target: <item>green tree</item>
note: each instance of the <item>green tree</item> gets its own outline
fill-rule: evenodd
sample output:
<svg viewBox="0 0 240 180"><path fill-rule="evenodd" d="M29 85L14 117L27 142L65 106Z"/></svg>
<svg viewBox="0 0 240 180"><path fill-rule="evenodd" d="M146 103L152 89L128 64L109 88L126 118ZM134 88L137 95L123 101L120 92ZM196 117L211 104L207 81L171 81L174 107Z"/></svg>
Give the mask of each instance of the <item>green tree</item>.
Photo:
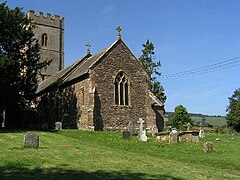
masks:
<svg viewBox="0 0 240 180"><path fill-rule="evenodd" d="M229 98L229 104L226 111L227 111L227 118L226 116L228 126L232 128L238 132L240 132L240 88L236 90L235 90L232 96L230 97Z"/></svg>
<svg viewBox="0 0 240 180"><path fill-rule="evenodd" d="M164 102L166 101L166 96L164 92L164 88L163 87L159 81L157 81L157 77L161 76L159 69L161 66L161 65L160 61L156 62L152 61L154 60L154 44L148 40L147 41L146 43L142 45L143 47L142 54L139 59L139 61L145 69L149 76L149 81L148 79L149 84L149 88L152 93L159 99Z"/></svg>
<svg viewBox="0 0 240 180"><path fill-rule="evenodd" d="M33 97L37 87L37 75L41 69L45 67L49 63L46 61L40 63L40 47L36 38L34 38L33 27L30 19L28 19L24 12L22 12L20 8L10 9L5 3L1 3L0 6L0 100L0 113L5 109L7 114L10 108L12 113L16 109L24 108L29 105Z"/></svg>
<svg viewBox="0 0 240 180"><path fill-rule="evenodd" d="M187 123L191 123L192 125L192 122L189 114L187 110L184 106L180 105L179 105L175 107L174 112L170 117L169 119L171 126L177 128L177 129L181 129L183 130L187 125Z"/></svg>

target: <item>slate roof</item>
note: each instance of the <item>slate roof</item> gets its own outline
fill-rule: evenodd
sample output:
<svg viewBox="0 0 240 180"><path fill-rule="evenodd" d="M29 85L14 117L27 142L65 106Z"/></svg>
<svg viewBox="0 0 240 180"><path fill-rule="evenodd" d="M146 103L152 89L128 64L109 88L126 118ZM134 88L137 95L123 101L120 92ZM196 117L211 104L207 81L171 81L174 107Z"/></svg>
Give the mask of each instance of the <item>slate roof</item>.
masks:
<svg viewBox="0 0 240 180"><path fill-rule="evenodd" d="M89 55L89 54L82 58L77 61L71 65L67 67L55 74L51 76L39 84L37 89L36 94L40 94L49 88L56 85L61 85L71 81L77 78L89 73L89 69L107 53L118 41L121 41L121 39L119 39L112 44L112 45L93 55Z"/></svg>

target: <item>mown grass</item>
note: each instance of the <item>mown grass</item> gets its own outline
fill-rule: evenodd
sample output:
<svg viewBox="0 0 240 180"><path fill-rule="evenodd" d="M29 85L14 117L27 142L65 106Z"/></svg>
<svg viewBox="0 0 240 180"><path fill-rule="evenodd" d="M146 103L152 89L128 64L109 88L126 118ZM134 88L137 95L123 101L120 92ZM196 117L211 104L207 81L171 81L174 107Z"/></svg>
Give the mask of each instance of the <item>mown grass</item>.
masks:
<svg viewBox="0 0 240 180"><path fill-rule="evenodd" d="M23 137L27 132L0 132L0 179L63 179L240 179L240 159L239 154L240 140L240 136L207 134L206 138L197 143L188 142L171 145L167 143L157 144L154 138L150 138L149 142L139 142L136 137L132 137L131 140L122 140L121 133L105 132L94 132L74 130L65 130L56 132L46 132L36 131L40 136L40 147L36 149L22 147ZM211 141L214 145L214 152L207 154L202 151L203 144L207 141ZM218 142L215 138L219 138Z"/></svg>

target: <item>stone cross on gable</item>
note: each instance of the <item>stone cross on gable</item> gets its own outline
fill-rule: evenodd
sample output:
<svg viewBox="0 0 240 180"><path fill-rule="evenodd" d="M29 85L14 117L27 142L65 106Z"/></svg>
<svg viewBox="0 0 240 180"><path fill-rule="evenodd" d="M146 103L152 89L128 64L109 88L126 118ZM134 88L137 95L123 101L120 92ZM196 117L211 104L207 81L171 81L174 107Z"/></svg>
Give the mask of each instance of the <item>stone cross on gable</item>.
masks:
<svg viewBox="0 0 240 180"><path fill-rule="evenodd" d="M143 131L143 126L144 120L141 118L139 118L139 121L137 121L140 125L139 129L140 127L140 131Z"/></svg>
<svg viewBox="0 0 240 180"><path fill-rule="evenodd" d="M121 33L120 35L121 30L122 30L120 26L119 25L116 29L118 32L117 39L121 39Z"/></svg>
<svg viewBox="0 0 240 180"><path fill-rule="evenodd" d="M91 45L92 44L88 43L85 45L87 48L87 54L90 54L90 49Z"/></svg>

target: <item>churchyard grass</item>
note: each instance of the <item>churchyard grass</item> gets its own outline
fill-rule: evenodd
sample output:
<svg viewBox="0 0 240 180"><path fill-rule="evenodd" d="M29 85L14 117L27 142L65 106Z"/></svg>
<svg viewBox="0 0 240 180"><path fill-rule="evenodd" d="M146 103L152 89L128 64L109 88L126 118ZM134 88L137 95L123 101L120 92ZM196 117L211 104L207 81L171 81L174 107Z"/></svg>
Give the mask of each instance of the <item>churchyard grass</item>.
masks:
<svg viewBox="0 0 240 180"><path fill-rule="evenodd" d="M28 131L0 131L0 179L39 179L140 179L240 179L240 149L240 136L236 136L223 134L215 134L207 133L206 138L202 139L197 143L191 142L187 142L171 145L167 143L157 144L154 138L150 138L148 142L144 142L138 141L136 135L129 140L122 140L122 134L118 132L96 132L73 130L63 130L61 131L49 132L35 131L40 137L40 145L38 149L30 148L23 148L23 137ZM208 141L212 141L214 147L213 152L207 154L203 152L203 144Z"/></svg>

